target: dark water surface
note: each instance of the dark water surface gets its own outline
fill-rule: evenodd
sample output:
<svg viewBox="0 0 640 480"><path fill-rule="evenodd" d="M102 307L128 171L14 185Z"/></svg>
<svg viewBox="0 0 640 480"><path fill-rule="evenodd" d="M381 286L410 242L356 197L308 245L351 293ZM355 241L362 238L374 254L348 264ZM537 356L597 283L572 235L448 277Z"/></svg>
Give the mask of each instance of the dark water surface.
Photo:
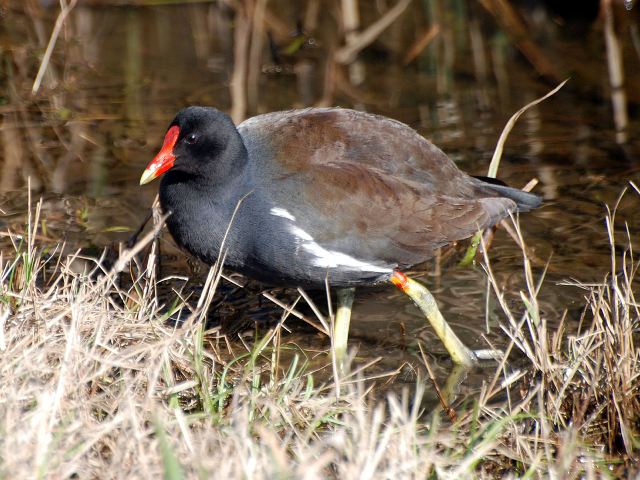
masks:
<svg viewBox="0 0 640 480"><path fill-rule="evenodd" d="M574 324L582 311L584 290L559 284L570 278L586 283L601 280L609 268L610 254L604 219L607 204L612 207L630 180L640 185L640 35L638 31L640 4L627 11L621 2L613 6L613 29L622 51L623 89L610 88L605 17L589 2L567 2L581 7L552 12L539 1L513 2L528 34L517 36L500 15L490 13L475 2L413 1L401 16L351 64L337 65L334 55L344 43L339 2L265 1L266 22L256 21L247 63L249 78L241 92L247 103L246 116L277 110L322 104L367 110L403 121L440 146L462 169L474 174L485 174L498 136L510 115L569 76L572 80L556 95L523 116L509 137L498 177L519 188L535 177L541 181L535 190L546 198L544 208L522 216L521 227L539 273L549 259L549 268L539 298L542 312L553 326L565 315ZM65 240L68 251L94 246L97 251L125 240L143 219L159 185L138 186L139 175L160 146L166 126L178 109L189 104L206 104L229 110L240 102L229 93L234 73L242 63L234 49L250 21L212 3L114 2L80 2L67 19L38 93L32 97L32 85L57 14L57 2L8 3L3 9L0 52L2 58L0 192L0 229L22 230L27 209L26 178L44 199L42 240L53 244ZM410 301L391 286L357 293L350 337L362 362L381 356L381 370L410 363L398 380L412 380L418 365L417 339L424 343L440 376L451 367L440 344ZM427 263L422 272L452 326L471 347L484 348L483 334L499 347L508 341L496 324L501 317L494 295L487 296L486 276L481 266L457 268L458 255L436 265ZM503 229L499 229L490 252L496 278L518 313L519 291L524 288L521 251ZM279 317L279 311L229 287L222 287L229 300L215 315L225 323L252 329L252 320ZM640 196L631 189L620 202L614 226L624 249L627 225L636 249L638 244ZM328 340L293 319L286 340L295 343L312 356L328 347ZM165 232L163 239L163 274L194 275L194 269ZM394 1L361 1L361 24L366 28L382 16ZM437 31L430 45L407 63L412 44L436 25ZM199 266L191 287L196 289L205 269ZM613 109L612 92L617 95L620 108ZM0 240L3 251L10 251L7 238ZM302 23L306 36L294 36ZM267 31L278 49L270 48Z"/></svg>

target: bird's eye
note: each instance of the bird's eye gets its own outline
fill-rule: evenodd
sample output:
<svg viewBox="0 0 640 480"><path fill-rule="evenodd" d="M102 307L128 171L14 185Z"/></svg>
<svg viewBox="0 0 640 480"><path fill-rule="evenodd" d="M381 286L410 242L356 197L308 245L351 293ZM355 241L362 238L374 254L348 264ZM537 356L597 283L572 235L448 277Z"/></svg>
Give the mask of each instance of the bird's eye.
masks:
<svg viewBox="0 0 640 480"><path fill-rule="evenodd" d="M185 142L188 144L195 144L197 140L197 135L193 133L188 135L185 138Z"/></svg>

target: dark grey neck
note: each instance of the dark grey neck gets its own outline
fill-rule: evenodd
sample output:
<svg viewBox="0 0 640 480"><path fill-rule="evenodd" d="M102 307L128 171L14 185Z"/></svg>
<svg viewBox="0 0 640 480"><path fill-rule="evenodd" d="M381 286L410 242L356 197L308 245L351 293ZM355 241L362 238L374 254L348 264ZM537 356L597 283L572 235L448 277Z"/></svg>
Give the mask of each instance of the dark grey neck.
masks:
<svg viewBox="0 0 640 480"><path fill-rule="evenodd" d="M249 237L242 235L241 206L225 240L225 233L231 222L234 211L238 205L248 203L242 200L252 189L245 148L242 143L240 151L245 153L241 156L237 151L227 149L221 159L224 164L215 166L215 175L193 175L186 172L169 170L163 177L160 189L160 201L163 211L170 214L166 223L172 235L178 244L206 263L211 264L218 258L223 242L234 253L228 257L226 263L231 266L244 264L244 258L234 258L241 252L249 251L239 243L249 241Z"/></svg>

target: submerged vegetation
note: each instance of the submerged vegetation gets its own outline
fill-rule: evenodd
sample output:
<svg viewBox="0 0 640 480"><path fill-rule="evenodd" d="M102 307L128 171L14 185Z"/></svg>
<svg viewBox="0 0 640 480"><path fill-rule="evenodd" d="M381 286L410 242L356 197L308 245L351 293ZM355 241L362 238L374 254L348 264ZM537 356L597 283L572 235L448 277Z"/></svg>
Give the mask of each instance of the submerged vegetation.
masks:
<svg viewBox="0 0 640 480"><path fill-rule="evenodd" d="M424 390L433 388L427 379L419 377L412 388L380 398L376 391L380 376L368 376L368 365L355 367L349 377L318 383L306 353L289 343L283 329L289 320L284 309L281 323L254 338L239 352L218 329L206 330L200 317L206 301L178 323L167 321L170 315L186 307L179 294L171 305L160 305L155 288L168 279L156 278L153 233L122 255L111 270L74 268L78 255L61 255L36 241L40 208L35 208L24 237L10 233L16 251L1 258L0 363L2 476L51 478L88 477L151 478L164 474L165 478L386 478L492 478L505 475L541 478L586 478L628 476L640 470L637 461L640 444L640 354L637 343L640 315L636 297L638 256L627 239L614 237L615 211L605 218L611 249L611 271L601 273L601 283L575 284L585 292L579 329L570 331L561 318L549 318L538 308L537 297L544 278L533 271L527 255L523 256L523 273L527 286L518 305L506 301L493 276L489 257L484 264L502 311L502 327L511 340L505 356L478 394L455 402L443 392L447 413L421 401ZM221 272L213 269L206 289L214 290ZM144 260L136 256L144 248L147 254Z"/></svg>

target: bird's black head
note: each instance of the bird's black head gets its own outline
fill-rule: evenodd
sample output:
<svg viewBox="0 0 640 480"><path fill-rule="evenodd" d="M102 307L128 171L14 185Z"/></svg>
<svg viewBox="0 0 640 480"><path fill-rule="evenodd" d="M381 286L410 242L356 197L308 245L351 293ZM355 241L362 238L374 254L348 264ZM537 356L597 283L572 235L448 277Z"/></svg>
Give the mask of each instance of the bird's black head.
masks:
<svg viewBox="0 0 640 480"><path fill-rule="evenodd" d="M229 116L219 110L209 107L191 106L180 110L168 128L161 150L149 164L141 177L140 184L148 183L168 170L203 181L221 182L234 169L238 169L246 158L246 152L242 140Z"/></svg>

